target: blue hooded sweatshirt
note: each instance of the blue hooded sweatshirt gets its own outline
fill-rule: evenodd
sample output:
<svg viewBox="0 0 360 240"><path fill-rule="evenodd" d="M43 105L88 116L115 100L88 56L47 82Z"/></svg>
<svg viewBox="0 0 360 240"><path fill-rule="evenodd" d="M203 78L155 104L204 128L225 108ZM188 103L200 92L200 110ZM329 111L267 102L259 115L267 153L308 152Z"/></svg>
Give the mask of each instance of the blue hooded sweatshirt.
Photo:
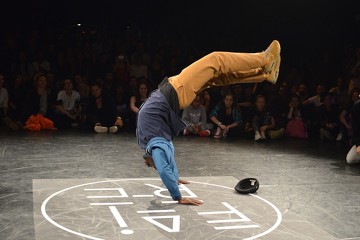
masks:
<svg viewBox="0 0 360 240"><path fill-rule="evenodd" d="M148 143L152 138L157 137L161 137L169 141L173 140L174 137L182 130L186 127L186 123L172 110L169 104L163 94L158 90L156 90L151 93L149 97L143 104L140 108L137 118L137 126L136 133L139 147L145 150Z"/></svg>

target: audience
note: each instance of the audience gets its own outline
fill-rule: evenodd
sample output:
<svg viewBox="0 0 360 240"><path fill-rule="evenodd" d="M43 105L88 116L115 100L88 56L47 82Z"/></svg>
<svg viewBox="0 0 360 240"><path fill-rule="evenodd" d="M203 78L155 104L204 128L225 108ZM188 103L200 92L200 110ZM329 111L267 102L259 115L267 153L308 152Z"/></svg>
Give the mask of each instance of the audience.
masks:
<svg viewBox="0 0 360 240"><path fill-rule="evenodd" d="M133 133L136 126L136 112L148 95L151 89L156 88L165 76L177 74L189 60L199 58L206 49L194 46L188 49L170 36L143 36L133 33L111 37L97 33L92 36L88 32L79 37L75 43L66 39L64 33L50 38L37 29L31 32L23 45L8 58L0 54L1 62L6 62L9 67L1 70L0 81L0 111L1 117L6 126L14 130L22 128L30 130L69 128L73 122L82 124L82 115L86 116L84 124L97 132L117 132L124 127ZM357 50L343 60L349 64L345 67L339 65L337 75L324 79L319 79L319 75L294 66L289 62L282 67L278 83L274 85L264 83L244 84L221 88L212 88L200 93L191 106L183 111L183 119L190 124L184 133L205 136L214 130L217 139L226 136L243 137L243 132L250 131L254 140L272 139L281 138L285 132L285 137L322 139L350 142L352 138L351 116L354 103L359 99L360 59L359 48L352 47ZM213 130L211 122L217 126ZM36 83L33 87L32 78Z"/></svg>

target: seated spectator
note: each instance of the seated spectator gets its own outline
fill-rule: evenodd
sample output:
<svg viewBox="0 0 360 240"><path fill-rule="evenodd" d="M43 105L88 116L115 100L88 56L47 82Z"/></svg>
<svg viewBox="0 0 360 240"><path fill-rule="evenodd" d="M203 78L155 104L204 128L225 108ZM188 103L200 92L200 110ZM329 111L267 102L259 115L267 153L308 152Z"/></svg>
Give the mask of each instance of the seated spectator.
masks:
<svg viewBox="0 0 360 240"><path fill-rule="evenodd" d="M184 110L182 114L182 119L187 123L187 127L184 129L183 134L185 136L191 134L193 134L205 137L210 135L213 128L213 124L207 122L207 117L206 110L204 106L200 104L200 97L198 94L190 106L185 109Z"/></svg>
<svg viewBox="0 0 360 240"><path fill-rule="evenodd" d="M11 119L15 121L18 126L18 128L22 128L21 117L22 110L24 99L26 95L26 87L23 76L22 74L17 74L12 84L9 88L9 102L8 115Z"/></svg>
<svg viewBox="0 0 360 240"><path fill-rule="evenodd" d="M31 131L38 131L43 129L56 130L53 120L53 108L54 98L49 92L47 88L47 78L45 74L40 73L35 76L35 87L29 91L24 101L23 113L23 117L25 124L24 129Z"/></svg>
<svg viewBox="0 0 360 240"><path fill-rule="evenodd" d="M88 124L95 132L100 133L108 133L106 132L117 133L123 126L123 121L121 116L117 115L115 104L112 97L102 93L102 87L97 81L91 85L91 96L89 100L89 103L86 110L86 120Z"/></svg>
<svg viewBox="0 0 360 240"><path fill-rule="evenodd" d="M130 64L125 54L120 54L115 58L115 62L113 65L113 71L115 75L115 78L124 86L128 84L130 76L129 69Z"/></svg>
<svg viewBox="0 0 360 240"><path fill-rule="evenodd" d="M129 72L130 76L133 76L137 78L143 77L147 79L149 77L148 74L148 68L146 64L145 65L143 59L142 55L138 54L136 56L135 54L134 62L132 62L129 68Z"/></svg>
<svg viewBox="0 0 360 240"><path fill-rule="evenodd" d="M5 81L4 75L0 74L0 120L9 128L13 130L18 130L18 126L8 115L8 105L9 97L7 89L4 87Z"/></svg>
<svg viewBox="0 0 360 240"><path fill-rule="evenodd" d="M251 88L248 88L248 92L246 96L242 84L232 85L232 91L234 95L235 101L242 114L243 119L247 119L250 110L253 105L253 101L251 91L249 94L249 89Z"/></svg>
<svg viewBox="0 0 360 240"><path fill-rule="evenodd" d="M250 115L250 122L247 122L245 126L245 131L250 132L254 134L254 140L257 141L261 140L265 140L267 139L268 131L275 128L275 121L272 115L266 106L266 101L264 96L262 95L256 95L255 105L252 109Z"/></svg>
<svg viewBox="0 0 360 240"><path fill-rule="evenodd" d="M204 106L207 114L207 117L210 112L210 107L211 97L208 91L206 90L204 90L198 94L200 98L200 105Z"/></svg>
<svg viewBox="0 0 360 240"><path fill-rule="evenodd" d="M151 61L151 63L149 66L149 78L151 81L155 86L160 84L160 81L166 76L164 68L164 63L162 58L160 54L159 53L155 53Z"/></svg>
<svg viewBox="0 0 360 240"><path fill-rule="evenodd" d="M126 88L126 92L128 92L130 96L133 96L137 94L138 92L138 83L140 82L136 77L132 76L131 75L128 83L128 84Z"/></svg>
<svg viewBox="0 0 360 240"><path fill-rule="evenodd" d="M349 81L348 86L348 93L350 94L351 91L356 88L359 89L360 87L360 64L358 67L357 65L357 70L353 72L353 74Z"/></svg>
<svg viewBox="0 0 360 240"><path fill-rule="evenodd" d="M352 123L353 135L351 141L351 145L352 145L346 157L346 160L348 164L352 164L359 163L360 161L360 111L360 100L359 100L354 103L352 118Z"/></svg>
<svg viewBox="0 0 360 240"><path fill-rule="evenodd" d="M7 89L4 86L5 82L5 78L4 75L0 74L0 117L2 118L6 116L7 116L8 106L8 101L9 97Z"/></svg>
<svg viewBox="0 0 360 240"><path fill-rule="evenodd" d="M351 119L353 106L356 101L360 100L360 89L359 89L354 88L351 92L346 102L341 110L339 118L340 122L340 129L339 136L338 134L336 141L340 141L345 138L350 139L352 135L352 130Z"/></svg>
<svg viewBox="0 0 360 240"><path fill-rule="evenodd" d="M287 116L288 121L286 125L285 134L287 137L302 138L308 138L308 134L306 120L304 119L304 115L302 109L301 100L299 96L293 96L290 101Z"/></svg>
<svg viewBox="0 0 360 240"><path fill-rule="evenodd" d="M46 59L45 54L42 52L38 52L36 59L32 62L35 73L47 73L51 71L51 66L50 62Z"/></svg>
<svg viewBox="0 0 360 240"><path fill-rule="evenodd" d="M300 98L301 102L302 102L309 98L309 96L306 84L302 83L298 86L296 93L295 94Z"/></svg>
<svg viewBox="0 0 360 240"><path fill-rule="evenodd" d="M144 101L148 98L148 86L146 82L145 81L141 81L138 85L138 91L136 95L131 96L130 101L130 110L131 110L129 118L130 122L130 128L133 130L135 130L136 126L136 117L140 107Z"/></svg>
<svg viewBox="0 0 360 240"><path fill-rule="evenodd" d="M323 105L317 108L317 121L319 125L320 137L321 140L326 141L334 141L339 133L339 110L333 103L333 95L330 93L328 93L324 95L323 100L322 99Z"/></svg>
<svg viewBox="0 0 360 240"><path fill-rule="evenodd" d="M54 117L55 125L59 128L70 128L74 124L79 124L79 118L81 113L80 100L80 95L77 91L73 90L73 85L71 79L65 79L63 82L63 90L60 91L57 96L57 100L55 106Z"/></svg>
<svg viewBox="0 0 360 240"><path fill-rule="evenodd" d="M330 88L329 93L332 93L333 95L333 103L340 108L343 106L344 106L346 98L347 98L348 94L347 90L348 90L344 79L340 77L336 79L336 84L334 87Z"/></svg>
<svg viewBox="0 0 360 240"><path fill-rule="evenodd" d="M102 90L105 91L110 94L114 94L115 83L114 79L113 74L112 72L109 72L105 74L104 79L102 86Z"/></svg>
<svg viewBox="0 0 360 240"><path fill-rule="evenodd" d="M290 93L289 94L291 99L292 96L296 96L298 92L298 90L300 86L301 85L292 85L290 88Z"/></svg>
<svg viewBox="0 0 360 240"><path fill-rule="evenodd" d="M242 121L240 117L240 113L238 110L234 101L234 97L231 93L227 93L224 98L224 100L218 103L213 109L210 114L210 119L217 127L214 138L219 138L228 136L231 137L238 137L241 135L242 131L241 127Z"/></svg>
<svg viewBox="0 0 360 240"><path fill-rule="evenodd" d="M83 106L87 104L90 93L90 87L87 82L86 77L81 75L82 74L76 74L74 78L75 82L75 88L74 88L80 95L80 100Z"/></svg>
<svg viewBox="0 0 360 240"><path fill-rule="evenodd" d="M285 90L285 87L281 85L277 86L277 91L270 95L269 99L267 102L267 106L273 117L275 122L275 127L274 129L269 131L269 135L271 139L275 139L283 137L287 122L287 116L289 105L288 106L289 102L288 96L289 97Z"/></svg>
<svg viewBox="0 0 360 240"><path fill-rule="evenodd" d="M323 104L321 100L322 100L322 96L326 93L326 89L324 85L322 84L318 84L316 88L316 94L308 98L301 103L305 106L308 105L310 105L316 107L318 107L322 105Z"/></svg>
<svg viewBox="0 0 360 240"><path fill-rule="evenodd" d="M322 100L325 93L327 92L325 86L322 84L318 84L316 88L316 94L310 97L304 101L302 103L302 107L303 113L304 115L309 117L309 121L308 128L309 137L313 138L317 138L319 129L319 127L317 124L317 118L316 120L317 113L317 109L323 104Z"/></svg>
<svg viewBox="0 0 360 240"><path fill-rule="evenodd" d="M129 100L130 98L125 90L123 85L120 83L118 83L115 90L115 94L114 98L117 112L117 115L122 116L124 124L127 125L129 125Z"/></svg>

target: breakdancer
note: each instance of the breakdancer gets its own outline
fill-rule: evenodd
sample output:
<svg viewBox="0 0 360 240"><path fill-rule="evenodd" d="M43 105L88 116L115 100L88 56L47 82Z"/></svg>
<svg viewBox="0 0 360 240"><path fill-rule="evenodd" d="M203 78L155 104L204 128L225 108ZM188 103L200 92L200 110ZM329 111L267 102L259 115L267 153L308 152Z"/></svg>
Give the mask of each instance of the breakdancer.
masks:
<svg viewBox="0 0 360 240"><path fill-rule="evenodd" d="M201 205L203 201L193 198L182 197L178 185L182 183L190 183L179 179L178 171L174 157L174 148L172 140L187 125L182 120L180 116L181 111L191 104L195 98L196 94L207 88L243 83L253 83L267 81L271 82L275 84L278 78L280 63L280 43L275 39L265 51L254 53L213 52L196 61L184 69L177 75L164 79L159 85L157 90L153 91L140 108L138 113L136 135L140 148L145 149L144 159L147 166L155 168L174 201L178 201L179 204ZM221 125L221 122L215 124Z"/></svg>

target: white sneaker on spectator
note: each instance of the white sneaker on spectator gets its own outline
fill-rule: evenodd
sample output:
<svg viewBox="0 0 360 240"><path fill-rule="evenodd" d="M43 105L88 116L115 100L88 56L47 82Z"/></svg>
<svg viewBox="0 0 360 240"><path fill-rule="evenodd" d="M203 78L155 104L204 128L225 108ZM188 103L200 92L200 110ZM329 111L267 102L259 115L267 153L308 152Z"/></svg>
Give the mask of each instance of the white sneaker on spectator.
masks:
<svg viewBox="0 0 360 240"><path fill-rule="evenodd" d="M116 133L118 131L118 127L117 126L113 126L109 128L109 132L112 133Z"/></svg>
<svg viewBox="0 0 360 240"><path fill-rule="evenodd" d="M217 127L217 129L215 133L214 138L217 138L218 139L222 137L222 131L220 127Z"/></svg>
<svg viewBox="0 0 360 240"><path fill-rule="evenodd" d="M95 126L94 128L95 132L100 133L104 133L108 132L108 128L107 127L99 126Z"/></svg>
<svg viewBox="0 0 360 240"><path fill-rule="evenodd" d="M186 136L190 134L190 131L189 130L185 128L183 131L183 136Z"/></svg>
<svg viewBox="0 0 360 240"><path fill-rule="evenodd" d="M261 139L262 137L260 133L258 132L260 131L256 131L255 133L254 140L257 141Z"/></svg>
<svg viewBox="0 0 360 240"><path fill-rule="evenodd" d="M341 131L337 136L336 139L336 141L341 141L343 139L343 135Z"/></svg>

